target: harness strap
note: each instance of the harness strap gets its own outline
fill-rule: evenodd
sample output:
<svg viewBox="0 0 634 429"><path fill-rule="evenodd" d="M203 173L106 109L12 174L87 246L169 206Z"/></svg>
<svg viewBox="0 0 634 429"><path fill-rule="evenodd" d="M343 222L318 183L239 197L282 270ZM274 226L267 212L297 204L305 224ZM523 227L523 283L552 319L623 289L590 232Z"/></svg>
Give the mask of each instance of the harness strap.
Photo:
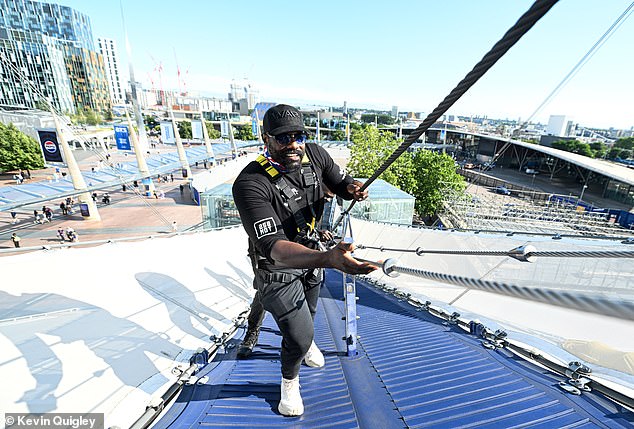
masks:
<svg viewBox="0 0 634 429"><path fill-rule="evenodd" d="M316 215L312 206L314 202L314 186L317 181L309 158L305 152L302 161L302 173L303 185L307 198L307 207L310 211L310 218L308 222L303 210L301 210L295 198L296 197L291 187L280 172L276 169L266 157L261 154L257 157L256 161L262 166L282 195L294 217L298 232L306 231L310 233L314 231L316 220Z"/></svg>

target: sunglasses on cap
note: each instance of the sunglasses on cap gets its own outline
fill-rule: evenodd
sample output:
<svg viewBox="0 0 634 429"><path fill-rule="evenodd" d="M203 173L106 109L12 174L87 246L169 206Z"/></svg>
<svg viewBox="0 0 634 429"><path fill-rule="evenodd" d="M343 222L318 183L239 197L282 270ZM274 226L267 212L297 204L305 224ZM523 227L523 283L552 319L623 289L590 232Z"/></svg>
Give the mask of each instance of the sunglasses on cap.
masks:
<svg viewBox="0 0 634 429"><path fill-rule="evenodd" d="M285 133L277 135L278 136L273 136L278 144L286 146L290 144L293 140L299 144L302 144L306 142L307 138L307 134L303 132L288 132L290 133Z"/></svg>

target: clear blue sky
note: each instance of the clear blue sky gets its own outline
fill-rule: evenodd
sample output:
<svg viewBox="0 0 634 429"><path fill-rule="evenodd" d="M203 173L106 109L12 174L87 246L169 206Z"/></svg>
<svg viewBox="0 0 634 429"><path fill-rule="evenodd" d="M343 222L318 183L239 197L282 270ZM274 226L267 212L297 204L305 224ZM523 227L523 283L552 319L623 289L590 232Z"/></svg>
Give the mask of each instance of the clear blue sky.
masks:
<svg viewBox="0 0 634 429"><path fill-rule="evenodd" d="M151 75L159 87L159 75L154 70L158 61L163 64L163 88L178 88L175 53L183 75L187 69L187 89L225 97L232 79L241 82L245 77L258 90L262 101L340 105L346 100L350 106L389 109L395 104L402 111L431 112L533 2L524 0L366 1L292 1L122 0L137 79L149 89ZM630 4L632 0L561 0L528 34L452 107L449 113L464 115L487 115L494 118L526 119ZM634 40L634 19L630 16L564 89L535 118L543 123L552 115L565 115L584 126L626 128L634 126L633 44ZM119 1L57 0L86 14L91 18L94 36L116 39L126 73L127 59Z"/></svg>

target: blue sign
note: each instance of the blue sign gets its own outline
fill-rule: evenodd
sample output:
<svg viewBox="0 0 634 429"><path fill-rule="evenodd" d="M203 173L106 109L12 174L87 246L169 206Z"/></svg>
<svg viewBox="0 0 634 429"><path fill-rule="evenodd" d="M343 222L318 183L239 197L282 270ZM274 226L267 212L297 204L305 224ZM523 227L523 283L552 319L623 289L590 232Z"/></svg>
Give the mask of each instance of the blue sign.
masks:
<svg viewBox="0 0 634 429"><path fill-rule="evenodd" d="M252 121L252 134L257 137L258 135L258 125L256 120L254 118Z"/></svg>
<svg viewBox="0 0 634 429"><path fill-rule="evenodd" d="M131 150L131 148L128 131L128 127L124 125L114 125L114 130L117 149L122 150Z"/></svg>
<svg viewBox="0 0 634 429"><path fill-rule="evenodd" d="M62 156L57 138L57 135L55 131L38 130L38 133L45 161L50 162L63 162Z"/></svg>

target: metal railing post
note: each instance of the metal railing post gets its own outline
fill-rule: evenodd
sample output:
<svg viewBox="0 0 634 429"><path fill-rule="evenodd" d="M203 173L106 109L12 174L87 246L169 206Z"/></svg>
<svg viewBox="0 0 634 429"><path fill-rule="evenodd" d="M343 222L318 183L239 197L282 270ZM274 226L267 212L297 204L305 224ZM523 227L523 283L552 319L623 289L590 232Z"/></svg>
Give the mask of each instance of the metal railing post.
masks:
<svg viewBox="0 0 634 429"><path fill-rule="evenodd" d="M346 342L347 354L348 357L353 357L358 354L357 347L357 320L356 303L357 299L356 294L356 276L345 273L343 273L343 287L345 311L344 322L345 320L345 337L342 338ZM344 215L342 227L342 238L345 243L353 243L352 232L349 213Z"/></svg>

